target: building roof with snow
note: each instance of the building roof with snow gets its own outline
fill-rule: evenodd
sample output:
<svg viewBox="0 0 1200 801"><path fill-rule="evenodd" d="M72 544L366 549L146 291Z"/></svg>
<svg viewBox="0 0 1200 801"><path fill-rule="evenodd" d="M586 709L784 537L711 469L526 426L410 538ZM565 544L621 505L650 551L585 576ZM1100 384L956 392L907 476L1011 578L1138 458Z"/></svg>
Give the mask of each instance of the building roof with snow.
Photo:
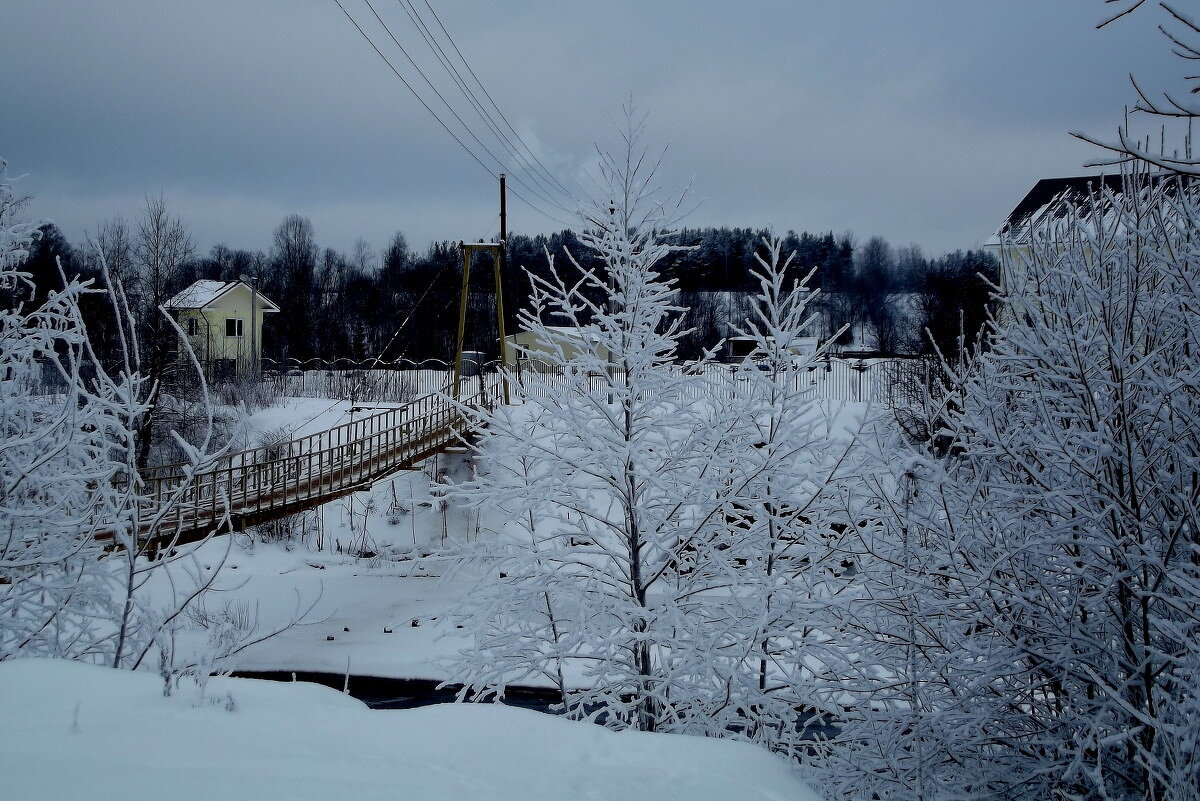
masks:
<svg viewBox="0 0 1200 801"><path fill-rule="evenodd" d="M1079 205L1087 200L1091 193L1104 191L1121 192L1123 178L1119 175L1090 175L1073 177L1040 179L1010 213L993 236L988 240L987 245L998 246L1002 239L1015 237L1041 223L1065 213L1066 208Z"/></svg>
<svg viewBox="0 0 1200 801"><path fill-rule="evenodd" d="M1015 242L1041 225L1064 217L1070 209L1084 207L1093 196L1101 212L1107 215L1112 208L1111 204L1127 190L1126 181L1131 178L1118 174L1112 175L1090 175L1039 180L1006 218L1000 227L985 243L985 247L999 248L1003 241ZM1158 185L1170 177L1171 173L1159 172L1150 174L1138 173L1134 179L1140 188ZM1174 184L1168 183L1165 188L1168 196L1174 196Z"/></svg>
<svg viewBox="0 0 1200 801"><path fill-rule="evenodd" d="M165 308L172 310L210 310L216 302L239 286L253 292L249 285L241 281L223 281L202 279L197 281L168 300L164 303ZM279 307L260 293L256 293L257 302L261 304L263 313L278 312Z"/></svg>

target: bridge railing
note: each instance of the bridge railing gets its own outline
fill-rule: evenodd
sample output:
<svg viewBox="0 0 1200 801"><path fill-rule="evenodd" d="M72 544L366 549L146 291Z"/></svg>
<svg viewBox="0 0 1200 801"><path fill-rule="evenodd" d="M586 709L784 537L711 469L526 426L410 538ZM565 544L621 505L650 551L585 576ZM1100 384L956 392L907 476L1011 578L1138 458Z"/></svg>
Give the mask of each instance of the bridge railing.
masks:
<svg viewBox="0 0 1200 801"><path fill-rule="evenodd" d="M441 394L430 394L398 408L386 410L304 437L224 455L191 476L188 463L149 468L143 475L149 503L157 508L173 501L173 509L166 522L173 528L198 527L221 520L227 509L234 517L258 514L286 507L305 507L383 476L461 438L466 432L467 422L461 409ZM496 396L497 382L494 374L471 384L476 391L461 400L464 406L490 405Z"/></svg>

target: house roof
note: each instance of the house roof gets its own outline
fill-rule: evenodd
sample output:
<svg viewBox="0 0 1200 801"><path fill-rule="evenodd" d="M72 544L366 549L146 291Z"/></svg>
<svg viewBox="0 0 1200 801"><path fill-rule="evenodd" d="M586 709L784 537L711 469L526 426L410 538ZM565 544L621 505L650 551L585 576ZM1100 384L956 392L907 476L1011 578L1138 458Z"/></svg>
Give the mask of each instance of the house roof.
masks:
<svg viewBox="0 0 1200 801"><path fill-rule="evenodd" d="M590 329L567 325L559 326L547 326L534 330L520 330L513 334L506 335L506 339L510 339L515 342L517 337L524 336L532 336L537 339L545 342L544 337L548 337L552 341L545 344L552 344L554 340L564 343L596 343L600 337Z"/></svg>
<svg viewBox="0 0 1200 801"><path fill-rule="evenodd" d="M1062 213L1068 207L1086 201L1090 193L1105 189L1118 193L1122 187L1121 175L1089 175L1071 177L1042 179L1037 182L1006 218L1000 227L986 244L998 245L1002 238L1013 236L1032 227L1050 215Z"/></svg>
<svg viewBox="0 0 1200 801"><path fill-rule="evenodd" d="M598 335L593 331L575 326L545 326L545 331L549 334L560 337L566 340L597 341Z"/></svg>
<svg viewBox="0 0 1200 801"><path fill-rule="evenodd" d="M1093 193L1097 194L1102 210L1107 214L1109 199L1120 195L1125 189L1126 176L1117 175L1090 175L1039 180L1007 217L996 233L988 240L987 245L999 245L1002 238L1016 236L1044 222L1062 217L1069 208L1084 205ZM1169 176L1166 172L1138 176L1141 186L1156 185Z"/></svg>
<svg viewBox="0 0 1200 801"><path fill-rule="evenodd" d="M1021 227L1039 217L1044 210L1053 203L1062 202L1077 204L1086 201L1090 193L1106 189L1112 192L1120 192L1122 188L1122 177L1118 175L1091 175L1075 177L1041 179L1032 188L1006 219L1005 225L1010 228Z"/></svg>
<svg viewBox="0 0 1200 801"><path fill-rule="evenodd" d="M194 309L207 310L221 297L239 285L252 289L249 285L241 281L233 281L227 282L203 279L197 281L168 300L163 306L168 309L177 310ZM264 313L279 312L279 307L260 293L256 293Z"/></svg>

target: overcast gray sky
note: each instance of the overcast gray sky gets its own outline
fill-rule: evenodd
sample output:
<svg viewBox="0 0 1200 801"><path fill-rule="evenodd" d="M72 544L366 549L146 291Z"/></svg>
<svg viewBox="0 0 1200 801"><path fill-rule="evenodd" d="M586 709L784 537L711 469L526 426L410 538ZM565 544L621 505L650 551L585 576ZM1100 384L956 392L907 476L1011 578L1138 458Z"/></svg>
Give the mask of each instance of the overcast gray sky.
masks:
<svg viewBox="0 0 1200 801"><path fill-rule="evenodd" d="M510 121L547 165L564 176L588 161L593 141L609 139L622 102L632 92L654 142L671 144L666 183L691 182L700 202L688 225L769 225L779 229L853 231L860 240L875 234L934 253L979 245L1038 178L1077 174L1098 153L1068 136L1069 129L1110 136L1131 98L1130 71L1157 88L1181 72L1152 28L1162 19L1153 8L1099 32L1093 28L1107 10L1101 0L724 0L466 2L428 0ZM30 214L57 222L74 242L114 215L135 216L148 195L162 194L204 251L216 243L267 250L273 230L285 214L300 213L312 219L320 244L346 250L361 235L379 250L397 229L418 249L435 239L471 239L495 234L496 185L404 88L331 0L0 0L0 154L34 197ZM373 0L376 9L465 118L470 110L423 45L400 0ZM513 200L509 228L526 234L562 227ZM368 29L409 80L421 81L376 24ZM357 19L374 21L362 0L342 0ZM413 2L430 20L424 0Z"/></svg>

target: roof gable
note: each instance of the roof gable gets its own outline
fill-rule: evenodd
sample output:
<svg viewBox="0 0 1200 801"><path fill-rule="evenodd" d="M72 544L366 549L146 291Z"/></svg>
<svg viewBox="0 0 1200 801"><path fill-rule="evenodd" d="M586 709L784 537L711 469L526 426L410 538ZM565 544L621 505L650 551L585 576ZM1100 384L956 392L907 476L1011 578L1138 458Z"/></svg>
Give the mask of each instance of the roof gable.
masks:
<svg viewBox="0 0 1200 801"><path fill-rule="evenodd" d="M248 291L253 291L249 285L241 281L224 282L215 280L200 279L164 303L165 308L175 310L205 310L211 308L213 304L236 288L243 287ZM256 297L264 313L279 312L279 307L259 292Z"/></svg>
<svg viewBox="0 0 1200 801"><path fill-rule="evenodd" d="M1127 182L1132 180L1139 189L1158 185L1172 176L1167 173L1138 174L1132 178L1119 174L1113 175L1093 175L1039 180L1008 216L995 235L989 240L989 244L999 244L1002 238L1019 235L1042 223L1061 218L1071 209L1086 205L1090 198L1095 196L1100 210L1107 215L1112 201L1130 189ZM1166 187L1169 194L1176 190L1169 182Z"/></svg>
<svg viewBox="0 0 1200 801"><path fill-rule="evenodd" d="M1043 179L1039 180L1009 215L1001 229L1002 232L1023 228L1041 218L1051 206L1066 203L1072 205L1078 205L1087 200L1092 193L1106 189L1111 192L1120 192L1122 188L1122 176L1118 175L1098 175Z"/></svg>

